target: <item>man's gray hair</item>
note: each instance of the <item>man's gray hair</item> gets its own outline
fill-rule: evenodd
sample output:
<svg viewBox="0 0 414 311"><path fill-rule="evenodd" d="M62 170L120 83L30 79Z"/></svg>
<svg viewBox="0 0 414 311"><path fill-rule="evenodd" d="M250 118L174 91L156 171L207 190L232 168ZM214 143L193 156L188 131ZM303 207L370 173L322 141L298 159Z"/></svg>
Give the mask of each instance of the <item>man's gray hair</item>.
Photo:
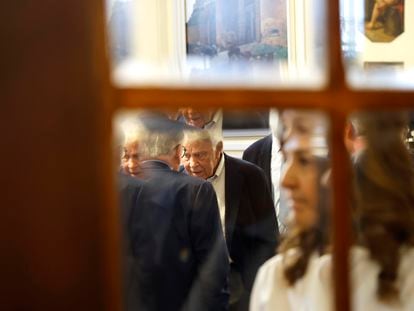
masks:
<svg viewBox="0 0 414 311"><path fill-rule="evenodd" d="M218 143L222 142L222 137L218 132L213 130L203 129L193 128L195 129L189 129L185 130L184 137L184 144L189 143L193 143L197 141L207 141L211 142L214 150L217 147Z"/></svg>
<svg viewBox="0 0 414 311"><path fill-rule="evenodd" d="M183 139L183 135L182 131L160 132L156 131L142 130L141 133L142 134L139 140L139 154L144 158L155 158L159 156L171 154L175 147L181 144Z"/></svg>

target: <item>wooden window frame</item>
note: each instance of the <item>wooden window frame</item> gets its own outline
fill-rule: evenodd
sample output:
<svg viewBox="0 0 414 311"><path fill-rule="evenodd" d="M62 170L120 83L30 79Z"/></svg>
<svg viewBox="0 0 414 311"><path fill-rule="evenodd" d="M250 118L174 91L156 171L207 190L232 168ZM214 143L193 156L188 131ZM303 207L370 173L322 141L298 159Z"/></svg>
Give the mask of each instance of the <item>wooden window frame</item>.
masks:
<svg viewBox="0 0 414 311"><path fill-rule="evenodd" d="M414 91L401 91L351 90L346 83L341 50L339 12L339 1L328 1L327 17L329 62L328 71L328 82L324 90L266 90L235 88L218 89L210 88L201 89L183 88L140 87L132 88L113 88L115 110L123 108L160 107L179 107L185 105L200 107L247 108L268 108L272 107L283 108L304 108L319 109L325 112L331 119L331 131L330 140L332 152L332 172L334 194L333 201L333 242L335 299L336 311L350 311L348 264L351 231L350 218L348 207L350 176L349 168L344 165L349 159L343 143L343 131L347 116L354 111L364 109L386 109L393 110L413 107L414 99Z"/></svg>

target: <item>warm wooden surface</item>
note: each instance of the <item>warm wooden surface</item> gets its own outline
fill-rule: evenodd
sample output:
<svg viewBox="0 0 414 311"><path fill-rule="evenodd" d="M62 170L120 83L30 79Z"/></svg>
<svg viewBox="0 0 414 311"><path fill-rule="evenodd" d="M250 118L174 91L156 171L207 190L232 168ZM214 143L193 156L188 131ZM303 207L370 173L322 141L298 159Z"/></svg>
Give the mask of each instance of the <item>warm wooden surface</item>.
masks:
<svg viewBox="0 0 414 311"><path fill-rule="evenodd" d="M252 108L274 107L289 108L304 108L309 107L323 109L327 111L339 111L345 113L358 109L383 109L410 108L414 106L414 93L406 91L399 92L391 91L354 91L343 88L328 89L317 91L289 90L263 90L231 89L187 89L181 88L171 89L159 88L115 89L115 96L117 107L130 108L142 107L171 106L181 107L189 105L203 107ZM344 100L342 104L337 103Z"/></svg>
<svg viewBox="0 0 414 311"><path fill-rule="evenodd" d="M110 159L111 153L109 142L111 131L109 98L106 94L108 90L106 65L104 56L105 46L103 39L103 11L101 1L42 0L38 1L2 1L0 5L0 36L1 40L0 59L1 90L0 95L1 164L0 229L1 260L0 310L119 310L118 232L117 219L118 215L114 201Z"/></svg>

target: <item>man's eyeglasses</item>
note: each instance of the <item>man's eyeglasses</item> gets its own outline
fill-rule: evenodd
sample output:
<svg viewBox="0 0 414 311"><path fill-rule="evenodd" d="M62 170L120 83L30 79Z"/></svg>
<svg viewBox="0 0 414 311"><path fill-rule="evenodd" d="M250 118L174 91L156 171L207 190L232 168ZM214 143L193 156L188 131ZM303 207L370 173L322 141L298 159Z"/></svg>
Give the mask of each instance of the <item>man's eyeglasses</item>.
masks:
<svg viewBox="0 0 414 311"><path fill-rule="evenodd" d="M181 146L181 158L184 158L187 152L186 148L183 146Z"/></svg>
<svg viewBox="0 0 414 311"><path fill-rule="evenodd" d="M183 145L182 149L181 158L182 158L186 161L189 161L191 157L192 158L196 161L202 161L208 158L210 153L207 151L205 151L195 152L191 154L187 152L187 150Z"/></svg>

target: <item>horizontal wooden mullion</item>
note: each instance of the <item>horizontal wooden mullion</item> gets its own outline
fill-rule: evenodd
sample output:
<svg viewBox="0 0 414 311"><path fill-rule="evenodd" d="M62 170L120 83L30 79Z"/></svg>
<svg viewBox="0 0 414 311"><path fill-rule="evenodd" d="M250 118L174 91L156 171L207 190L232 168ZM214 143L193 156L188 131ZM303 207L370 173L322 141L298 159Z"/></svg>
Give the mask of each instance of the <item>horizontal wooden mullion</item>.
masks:
<svg viewBox="0 0 414 311"><path fill-rule="evenodd" d="M322 108L327 104L327 100L330 96L329 92L321 91L296 91L287 90L279 91L259 90L217 89L165 89L148 88L144 89L116 89L114 93L117 107L122 108L158 107L171 106L222 107L230 108L265 107L277 106L282 108L289 107L295 107L300 108L307 107Z"/></svg>
<svg viewBox="0 0 414 311"><path fill-rule="evenodd" d="M309 91L307 90L270 90L228 89L172 89L150 88L129 88L127 89L115 89L114 93L115 97L115 106L118 108L179 107L186 106L205 107L244 108L264 108L268 107L289 108L314 108L330 111L339 109L344 112L349 112L360 109L405 109L414 108L414 91L354 91L345 89L336 91L326 90ZM348 100L343 101L344 97Z"/></svg>

